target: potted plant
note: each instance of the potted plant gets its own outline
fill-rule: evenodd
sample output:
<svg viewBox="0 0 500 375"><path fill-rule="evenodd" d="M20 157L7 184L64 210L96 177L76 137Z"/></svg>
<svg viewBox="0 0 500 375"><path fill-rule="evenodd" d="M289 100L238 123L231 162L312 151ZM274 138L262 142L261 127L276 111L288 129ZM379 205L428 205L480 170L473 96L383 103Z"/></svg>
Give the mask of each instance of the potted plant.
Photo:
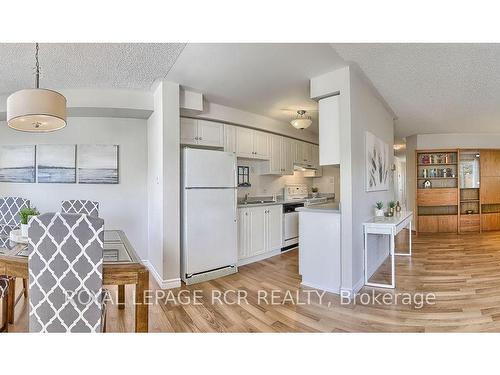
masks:
<svg viewBox="0 0 500 375"><path fill-rule="evenodd" d="M384 216L383 205L384 207L383 202L379 201L380 202L376 202L375 207L375 215L376 217L380 217Z"/></svg>
<svg viewBox="0 0 500 375"><path fill-rule="evenodd" d="M36 208L36 207L31 208L29 207L25 207L20 210L19 214L21 218L21 236L24 237L28 237L28 221L31 216L35 216L40 214Z"/></svg>
<svg viewBox="0 0 500 375"><path fill-rule="evenodd" d="M315 199L318 195L319 189L317 187L312 187L311 189L312 195Z"/></svg>
<svg viewBox="0 0 500 375"><path fill-rule="evenodd" d="M394 212L396 205L397 204L393 201L390 201L388 204L389 209L388 214L389 218L390 217L394 216Z"/></svg>

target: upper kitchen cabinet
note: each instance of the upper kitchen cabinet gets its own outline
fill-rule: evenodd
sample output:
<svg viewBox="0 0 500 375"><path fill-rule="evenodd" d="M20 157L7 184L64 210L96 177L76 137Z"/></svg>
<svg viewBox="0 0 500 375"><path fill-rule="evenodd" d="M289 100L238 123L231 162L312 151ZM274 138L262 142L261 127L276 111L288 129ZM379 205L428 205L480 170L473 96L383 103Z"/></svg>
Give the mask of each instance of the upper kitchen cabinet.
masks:
<svg viewBox="0 0 500 375"><path fill-rule="evenodd" d="M282 174L287 175L294 175L294 158L295 144L293 140L289 138L281 137L281 160Z"/></svg>
<svg viewBox="0 0 500 375"><path fill-rule="evenodd" d="M209 147L224 147L224 124L215 122L188 118L181 118L180 138L181 144L188 145L195 145Z"/></svg>
<svg viewBox="0 0 500 375"><path fill-rule="evenodd" d="M265 158L269 158L269 139L270 135L267 133L258 131L254 131L254 137L253 135L255 156L258 157Z"/></svg>
<svg viewBox="0 0 500 375"><path fill-rule="evenodd" d="M319 102L319 165L325 165L340 164L340 124L339 101L339 96L337 95L318 100Z"/></svg>
<svg viewBox="0 0 500 375"><path fill-rule="evenodd" d="M180 140L181 144L197 144L197 122L198 120L190 118L180 118Z"/></svg>
<svg viewBox="0 0 500 375"><path fill-rule="evenodd" d="M263 159L268 159L270 150L269 149L269 141L270 135L267 133L254 130L242 127L236 127L236 153L239 157Z"/></svg>
<svg viewBox="0 0 500 375"><path fill-rule="evenodd" d="M313 145L309 143L300 141L295 141L295 155L294 162L298 164L313 165L313 158L314 160L313 153Z"/></svg>
<svg viewBox="0 0 500 375"><path fill-rule="evenodd" d="M236 153L236 129L234 126L225 124L227 125L224 125L224 151L227 152Z"/></svg>
<svg viewBox="0 0 500 375"><path fill-rule="evenodd" d="M295 145L293 140L288 138L275 135L269 135L269 154L270 156L269 161L265 162L261 165L261 174L286 175L293 175L293 169Z"/></svg>
<svg viewBox="0 0 500 375"><path fill-rule="evenodd" d="M254 158L253 133L254 131L250 129L242 127L236 127L236 152L237 156L243 157Z"/></svg>

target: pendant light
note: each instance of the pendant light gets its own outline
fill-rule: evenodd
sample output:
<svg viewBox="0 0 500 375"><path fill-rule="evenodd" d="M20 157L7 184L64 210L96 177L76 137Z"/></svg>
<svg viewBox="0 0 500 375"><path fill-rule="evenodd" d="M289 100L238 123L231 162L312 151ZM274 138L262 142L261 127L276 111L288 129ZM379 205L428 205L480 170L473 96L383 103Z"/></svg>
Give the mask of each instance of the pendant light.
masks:
<svg viewBox="0 0 500 375"><path fill-rule="evenodd" d="M292 126L293 126L297 129L305 129L309 127L312 123L312 121L310 117L306 115L306 111L304 110L298 110L297 113L297 117L290 122Z"/></svg>
<svg viewBox="0 0 500 375"><path fill-rule="evenodd" d="M35 70L35 88L31 89L24 89L11 94L7 99L7 122L9 127L16 130L27 132L49 132L61 129L66 126L66 98L61 94L55 91L46 89L39 88L40 70L38 56L39 46L36 42L35 59L36 63Z"/></svg>

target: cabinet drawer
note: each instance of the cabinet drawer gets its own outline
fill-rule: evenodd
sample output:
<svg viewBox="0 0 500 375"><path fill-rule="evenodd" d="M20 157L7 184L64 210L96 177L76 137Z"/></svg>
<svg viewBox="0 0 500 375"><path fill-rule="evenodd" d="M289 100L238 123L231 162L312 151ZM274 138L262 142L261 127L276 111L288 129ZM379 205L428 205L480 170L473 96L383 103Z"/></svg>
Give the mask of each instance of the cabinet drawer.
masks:
<svg viewBox="0 0 500 375"><path fill-rule="evenodd" d="M478 232L480 229L480 218L478 214L476 215L465 215L460 217L460 231L463 232Z"/></svg>
<svg viewBox="0 0 500 375"><path fill-rule="evenodd" d="M418 206L444 206L457 205L458 197L458 189L454 188L440 188L438 189L418 189L417 194Z"/></svg>

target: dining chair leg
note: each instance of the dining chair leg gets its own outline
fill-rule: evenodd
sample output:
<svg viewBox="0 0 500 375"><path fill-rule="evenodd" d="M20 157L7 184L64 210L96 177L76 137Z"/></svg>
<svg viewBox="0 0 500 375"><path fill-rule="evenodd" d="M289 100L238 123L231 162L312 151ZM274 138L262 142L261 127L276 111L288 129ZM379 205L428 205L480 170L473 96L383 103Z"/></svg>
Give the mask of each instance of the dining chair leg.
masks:
<svg viewBox="0 0 500 375"><path fill-rule="evenodd" d="M7 293L3 299L2 297L2 325L0 328L0 332L8 332L8 295Z"/></svg>
<svg viewBox="0 0 500 375"><path fill-rule="evenodd" d="M13 278L9 280L9 287L7 299L8 303L7 304L7 308L8 312L7 314L8 318L8 322L11 324L14 324L14 317L15 299L16 301L15 292L16 280L17 279Z"/></svg>
<svg viewBox="0 0 500 375"><path fill-rule="evenodd" d="M27 298L28 298L28 279L23 279L23 289L24 297Z"/></svg>

